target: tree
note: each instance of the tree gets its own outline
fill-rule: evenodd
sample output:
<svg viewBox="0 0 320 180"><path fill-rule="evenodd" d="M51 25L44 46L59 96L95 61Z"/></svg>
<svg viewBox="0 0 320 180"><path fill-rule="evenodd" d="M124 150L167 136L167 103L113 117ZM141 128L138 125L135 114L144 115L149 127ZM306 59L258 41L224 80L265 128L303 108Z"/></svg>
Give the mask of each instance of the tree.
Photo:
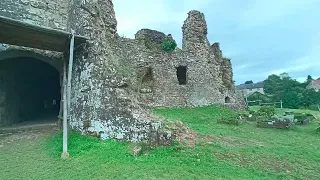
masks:
<svg viewBox="0 0 320 180"><path fill-rule="evenodd" d="M311 75L308 75L306 81L302 83L301 82L301 87L306 88L306 87L313 79Z"/></svg>
<svg viewBox="0 0 320 180"><path fill-rule="evenodd" d="M250 81L246 81L245 84L253 84L253 81L251 79Z"/></svg>
<svg viewBox="0 0 320 180"><path fill-rule="evenodd" d="M254 101L259 100L266 103L271 102L273 101L270 101L270 97L266 96L268 95L262 94L259 92L255 92L251 94L247 97L248 102L249 101Z"/></svg>
<svg viewBox="0 0 320 180"><path fill-rule="evenodd" d="M302 105L301 104L300 102L302 94L301 96L301 94L304 90L304 89L299 82L293 79L285 73L281 74L283 76L271 75L264 81L264 89L266 94L271 95L272 95L272 101L275 102L283 101L283 106L289 108L297 108Z"/></svg>
<svg viewBox="0 0 320 180"><path fill-rule="evenodd" d="M290 108L295 109L299 108L300 104L300 99L297 92L291 91L287 92L283 95L282 101L283 99L283 106L287 108Z"/></svg>
<svg viewBox="0 0 320 180"><path fill-rule="evenodd" d="M264 90L266 94L270 94L270 95L274 94L279 90L280 90L281 81L282 81L280 77L281 76L278 76L274 74L273 74L269 76L268 77L264 82Z"/></svg>
<svg viewBox="0 0 320 180"><path fill-rule="evenodd" d="M288 78L289 76L289 74L285 72L284 72L280 74L280 77L283 78Z"/></svg>
<svg viewBox="0 0 320 180"><path fill-rule="evenodd" d="M314 79L310 76L312 75L308 75L305 82L301 83L296 80L291 78L287 73L283 73L279 76L273 74L269 76L264 82L264 90L267 96L267 97L271 97L271 102L276 102L283 101L283 107L288 108L298 108L303 107L316 110L320 105L320 91L318 92L312 89L307 89L305 88L308 83ZM261 97L258 98L262 99Z"/></svg>
<svg viewBox="0 0 320 180"><path fill-rule="evenodd" d="M313 98L318 98L314 96L316 95L313 93L315 91L308 89L306 89L302 94L301 103L304 107L308 108L309 107L313 104L314 104L316 99Z"/></svg>

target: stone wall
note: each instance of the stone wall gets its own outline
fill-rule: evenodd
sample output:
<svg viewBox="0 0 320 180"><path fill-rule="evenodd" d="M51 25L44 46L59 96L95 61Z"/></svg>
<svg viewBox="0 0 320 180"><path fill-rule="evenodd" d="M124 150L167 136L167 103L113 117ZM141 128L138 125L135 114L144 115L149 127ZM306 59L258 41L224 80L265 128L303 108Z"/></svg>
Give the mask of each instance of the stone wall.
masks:
<svg viewBox="0 0 320 180"><path fill-rule="evenodd" d="M231 107L236 107L239 102L236 97L233 79L232 67L230 59L224 58L219 43L215 43L210 46L207 36L207 27L203 14L197 11L190 11L182 28L183 34L183 44L182 49L176 48L175 51L168 53L163 51L160 47L162 40L166 37L164 33L155 30L143 29L137 32L134 40L122 38L117 41L118 46L111 51L118 52L117 57L123 62L129 62L124 67L129 67L130 86L139 94L140 101L151 107L174 107L197 106L203 106L215 104L225 104L227 98L227 102ZM186 84L180 84L177 75L177 67L186 67ZM244 108L239 105L239 109Z"/></svg>
<svg viewBox="0 0 320 180"><path fill-rule="evenodd" d="M150 61L146 63L149 70L151 70L152 78L151 78L153 82L151 87L147 90L140 91L140 96L144 101L148 102L151 107L174 107L197 106L204 106L219 103L224 103L225 95L219 92L219 89L221 85L221 79L219 79L216 69L213 63L204 63L192 54L179 50L177 50L169 54L166 53L149 55ZM186 84L180 84L177 75L177 68L186 68ZM147 70L143 76L147 75Z"/></svg>
<svg viewBox="0 0 320 180"><path fill-rule="evenodd" d="M0 126L10 125L11 124L19 121L19 116L18 108L19 102L17 98L15 89L14 84L14 77L12 72L0 68Z"/></svg>
<svg viewBox="0 0 320 180"><path fill-rule="evenodd" d="M188 13L188 16L184 23L182 27L183 36L182 45L182 49L186 51L197 55L198 57L202 57L203 59L210 58L209 52L210 46L209 42L207 38L207 25L205 19L204 14L194 10Z"/></svg>
<svg viewBox="0 0 320 180"><path fill-rule="evenodd" d="M119 67L122 63L116 51L112 51L117 48L116 20L111 0L100 0L87 2L79 0L74 0L71 6L70 25L76 32L88 37L91 39L86 46L76 52L75 62L72 85L73 90L71 100L71 119L70 124L73 129L77 129L85 134L90 134L95 135L103 139L112 138L121 140L140 141L149 141L160 128L160 123L152 122L156 119L151 118L151 110L140 106L134 93L128 85L128 79L119 73ZM170 133L163 132L158 134L165 139L171 137ZM124 49L119 49L119 51L127 51Z"/></svg>
<svg viewBox="0 0 320 180"><path fill-rule="evenodd" d="M67 25L68 7L68 1L64 0L1 0L0 5L0 15L32 24L39 25L56 29L66 30Z"/></svg>

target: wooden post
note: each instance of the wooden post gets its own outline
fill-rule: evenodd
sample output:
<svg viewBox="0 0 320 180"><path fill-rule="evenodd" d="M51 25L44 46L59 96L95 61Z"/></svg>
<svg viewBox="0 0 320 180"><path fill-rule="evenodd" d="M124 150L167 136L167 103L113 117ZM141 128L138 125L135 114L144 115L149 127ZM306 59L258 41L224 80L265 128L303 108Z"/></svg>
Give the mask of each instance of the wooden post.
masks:
<svg viewBox="0 0 320 180"><path fill-rule="evenodd" d="M67 119L68 115L67 106L67 90L66 71L66 61L64 61L63 70L63 151L61 155L61 158L68 158L69 156L67 145L67 134Z"/></svg>
<svg viewBox="0 0 320 180"><path fill-rule="evenodd" d="M282 110L283 107L283 103L281 99L280 104Z"/></svg>

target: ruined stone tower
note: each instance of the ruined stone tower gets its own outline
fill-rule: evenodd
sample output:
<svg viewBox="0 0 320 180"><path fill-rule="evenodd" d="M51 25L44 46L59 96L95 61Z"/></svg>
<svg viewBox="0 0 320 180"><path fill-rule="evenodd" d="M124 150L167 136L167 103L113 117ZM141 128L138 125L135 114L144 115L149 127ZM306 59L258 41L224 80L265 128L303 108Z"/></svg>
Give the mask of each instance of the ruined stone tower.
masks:
<svg viewBox="0 0 320 180"><path fill-rule="evenodd" d="M191 11L188 13L188 17L185 21L182 28L183 34L183 36L182 49L188 52L195 54L199 57L201 57L204 59L209 58L209 50L210 46L209 42L207 38L207 25L205 19L204 14L197 11Z"/></svg>
<svg viewBox="0 0 320 180"><path fill-rule="evenodd" d="M172 52L165 52L159 46L166 35L155 30L143 29L137 32L135 40L119 37L117 33L117 21L111 0L75 0L68 2L60 0L53 0L49 1L37 0L22 1L16 0L2 0L0 6L0 15L38 25L65 30L73 29L79 35L89 37L89 42L75 49L75 54L72 84L70 127L86 134L93 134L104 139L111 138L135 141L140 141L156 139L164 142L171 138L172 132L163 129L160 122L152 116L151 109L155 107L171 107L202 106L216 104L224 104L239 108L235 93L230 59L224 58L217 42L210 46L207 36L207 25L203 14L197 11L190 11L187 18L182 27L183 35L183 44L182 49L177 48ZM12 58L12 53L21 58L29 57L40 60L55 66L61 77L61 67L66 54L7 45L3 45L0 56L0 60ZM6 119L6 124L15 122L11 116L16 103L11 103L12 106L4 106L5 102L9 102L5 92L11 89L0 88L0 124ZM5 83L10 80L1 80ZM0 71L5 74L5 69Z"/></svg>

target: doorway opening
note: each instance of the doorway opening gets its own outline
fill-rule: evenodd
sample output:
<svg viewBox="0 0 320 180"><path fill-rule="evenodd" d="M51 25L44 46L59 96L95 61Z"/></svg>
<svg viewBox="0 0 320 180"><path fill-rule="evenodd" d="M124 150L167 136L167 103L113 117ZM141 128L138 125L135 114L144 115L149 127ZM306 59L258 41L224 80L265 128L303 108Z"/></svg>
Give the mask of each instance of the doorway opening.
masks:
<svg viewBox="0 0 320 180"><path fill-rule="evenodd" d="M187 67L185 66L180 66L175 69L177 69L176 73L177 71L177 76L179 84L180 85L185 85L187 82Z"/></svg>
<svg viewBox="0 0 320 180"><path fill-rule="evenodd" d="M60 80L59 71L51 65L38 59L27 57L29 58L14 58L2 60L0 62L0 79L2 80L1 84L4 84L0 90L2 93L3 109L0 120L0 126L18 123L39 122L50 122L57 121L60 108L60 101L61 97L60 92Z"/></svg>

